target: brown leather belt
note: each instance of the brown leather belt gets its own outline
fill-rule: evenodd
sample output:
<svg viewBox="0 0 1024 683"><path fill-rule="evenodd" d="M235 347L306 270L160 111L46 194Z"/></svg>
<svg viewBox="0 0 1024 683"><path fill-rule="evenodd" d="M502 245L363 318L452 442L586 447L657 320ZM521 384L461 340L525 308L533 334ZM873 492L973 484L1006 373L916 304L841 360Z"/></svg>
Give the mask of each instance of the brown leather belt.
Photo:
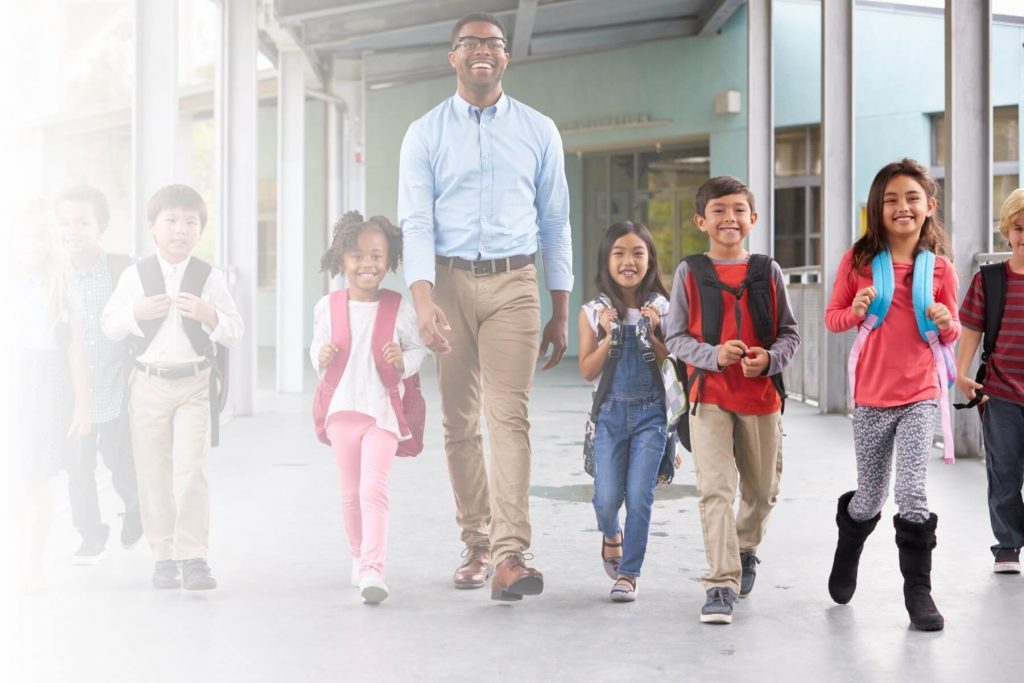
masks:
<svg viewBox="0 0 1024 683"><path fill-rule="evenodd" d="M461 270L469 271L475 276L509 272L535 263L535 254L528 255L514 255L506 258L487 260L468 260L457 257L436 256L436 265Z"/></svg>

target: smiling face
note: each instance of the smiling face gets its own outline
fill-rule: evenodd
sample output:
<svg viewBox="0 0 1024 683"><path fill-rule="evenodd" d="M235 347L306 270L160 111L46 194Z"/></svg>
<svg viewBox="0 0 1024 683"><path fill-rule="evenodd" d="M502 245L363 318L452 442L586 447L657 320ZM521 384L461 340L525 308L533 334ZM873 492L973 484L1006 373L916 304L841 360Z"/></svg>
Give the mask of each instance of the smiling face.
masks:
<svg viewBox="0 0 1024 683"><path fill-rule="evenodd" d="M700 230L708 235L710 243L712 257L723 258L732 258L744 255L743 242L757 220L757 213L752 211L747 196L743 193L736 193L709 199L705 206L704 215L694 215L694 221Z"/></svg>
<svg viewBox="0 0 1024 683"><path fill-rule="evenodd" d="M509 60L509 55L504 49L492 50L483 42L490 38L504 39L500 28L489 22L477 21L468 23L460 28L456 44L448 56L449 62L456 73L460 95L469 102L480 106L492 104L491 98L496 99L501 91L501 79ZM470 49L458 42L462 38L477 38L478 45Z"/></svg>
<svg viewBox="0 0 1024 683"><path fill-rule="evenodd" d="M626 233L617 239L613 244L609 254L608 264L609 274L613 280L625 293L635 289L642 281L649 269L649 253L645 243L636 233Z"/></svg>
<svg viewBox="0 0 1024 683"><path fill-rule="evenodd" d="M200 214L198 210L185 208L174 208L161 210L148 227L155 240L159 254L166 261L173 264L182 262L188 257L198 242L201 235L202 225Z"/></svg>
<svg viewBox="0 0 1024 683"><path fill-rule="evenodd" d="M342 254L342 268L347 281L351 298L360 301L376 301L379 296L379 285L387 273L388 253L388 245L386 237L380 229L372 228L365 228L358 235L354 246Z"/></svg>
<svg viewBox="0 0 1024 683"><path fill-rule="evenodd" d="M886 184L882 201L882 221L888 240L907 240L917 242L926 219L932 215L935 209L935 200L930 198L920 183L910 176L897 175Z"/></svg>

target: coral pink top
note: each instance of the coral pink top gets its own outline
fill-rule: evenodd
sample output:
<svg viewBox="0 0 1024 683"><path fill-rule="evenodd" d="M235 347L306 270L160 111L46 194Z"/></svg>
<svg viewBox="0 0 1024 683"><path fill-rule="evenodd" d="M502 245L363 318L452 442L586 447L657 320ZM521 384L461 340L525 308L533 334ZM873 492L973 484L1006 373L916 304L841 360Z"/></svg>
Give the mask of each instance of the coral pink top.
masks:
<svg viewBox="0 0 1024 683"><path fill-rule="evenodd" d="M895 288L892 304L883 322L870 333L862 349L856 371L855 404L876 407L892 407L936 398L940 395L933 355L918 331L912 300L913 264L893 261ZM858 290L873 284L869 266L859 273L852 272L852 248L844 254L839 266L831 299L825 313L826 327L833 332L842 332L858 326L864 321L853 314L851 305ZM934 302L946 304L953 318L953 326L939 334L941 341L950 344L959 338L961 330L957 309L957 279L955 270L948 259L937 255L935 262L933 285Z"/></svg>

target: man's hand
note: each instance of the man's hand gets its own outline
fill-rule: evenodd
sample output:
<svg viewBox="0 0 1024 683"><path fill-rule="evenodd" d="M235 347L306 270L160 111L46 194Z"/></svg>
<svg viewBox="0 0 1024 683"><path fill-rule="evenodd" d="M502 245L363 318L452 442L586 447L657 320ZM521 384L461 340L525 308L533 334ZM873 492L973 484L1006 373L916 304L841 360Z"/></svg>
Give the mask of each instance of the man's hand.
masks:
<svg viewBox="0 0 1024 683"><path fill-rule="evenodd" d="M165 293L147 297L141 297L135 301L134 308L134 314L137 321L144 321L164 318L170 309L171 301L170 296Z"/></svg>
<svg viewBox="0 0 1024 683"><path fill-rule="evenodd" d="M442 309L431 301L416 304L416 310L418 329L421 339L426 346L437 353L447 353L452 349L446 337L442 334L442 330L451 330L450 326Z"/></svg>
<svg viewBox="0 0 1024 683"><path fill-rule="evenodd" d="M217 327L218 321L215 309L211 304L200 297L189 293L180 293L177 298L176 303L178 310L184 317L192 319L204 324L212 330Z"/></svg>
<svg viewBox="0 0 1024 683"><path fill-rule="evenodd" d="M770 362L770 357L767 351L761 347L749 347L741 363L744 376L748 378L758 377L762 375L769 366Z"/></svg>
<svg viewBox="0 0 1024 683"><path fill-rule="evenodd" d="M76 405L73 411L70 424L66 434L66 439L74 439L85 436L91 432L92 428L92 423L90 410L87 405Z"/></svg>
<svg viewBox="0 0 1024 683"><path fill-rule="evenodd" d="M404 374L405 369L404 364L404 360L402 350L399 344L395 342L390 342L383 347L382 351L384 360L392 365L400 374Z"/></svg>
<svg viewBox="0 0 1024 683"><path fill-rule="evenodd" d="M567 348L568 328L568 319L557 316L553 316L545 326L541 341L539 357L543 359L547 354L548 345L551 345L551 355L541 369L543 371L549 370L559 364L563 357Z"/></svg>
<svg viewBox="0 0 1024 683"><path fill-rule="evenodd" d="M720 346L717 358L717 361L720 368L724 368L739 362L744 356L747 351L747 345L741 340L735 339L727 341Z"/></svg>

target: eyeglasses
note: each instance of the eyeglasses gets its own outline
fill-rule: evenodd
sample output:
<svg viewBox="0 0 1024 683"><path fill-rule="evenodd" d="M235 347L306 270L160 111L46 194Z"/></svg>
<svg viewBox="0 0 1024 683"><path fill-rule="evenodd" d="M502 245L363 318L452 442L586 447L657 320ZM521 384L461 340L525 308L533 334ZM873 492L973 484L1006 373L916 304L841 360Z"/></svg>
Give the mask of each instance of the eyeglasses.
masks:
<svg viewBox="0 0 1024 683"><path fill-rule="evenodd" d="M482 45L492 52L506 51L507 43L505 39L497 37L483 38L471 36L466 36L456 39L455 48L461 47L468 51L476 50Z"/></svg>

